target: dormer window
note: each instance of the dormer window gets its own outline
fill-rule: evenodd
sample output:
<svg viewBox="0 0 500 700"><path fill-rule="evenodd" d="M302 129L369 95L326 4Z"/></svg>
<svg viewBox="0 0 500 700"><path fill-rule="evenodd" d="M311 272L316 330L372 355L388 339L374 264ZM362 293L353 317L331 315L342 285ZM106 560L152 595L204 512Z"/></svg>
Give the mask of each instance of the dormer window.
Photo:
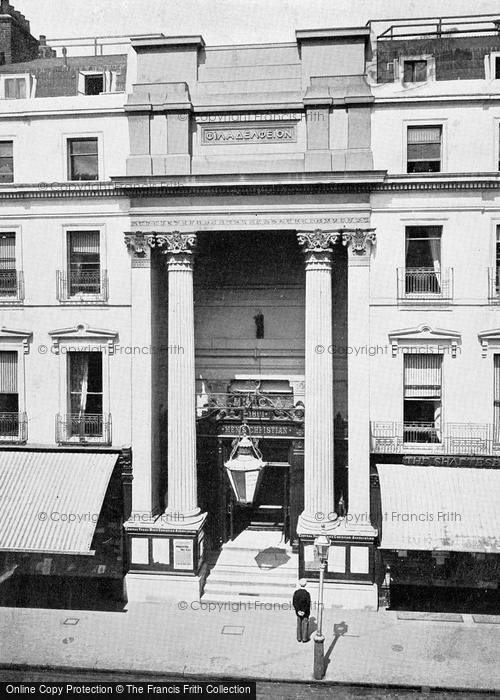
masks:
<svg viewBox="0 0 500 700"><path fill-rule="evenodd" d="M0 99L24 99L30 96L30 92L29 87L30 83L28 75L0 75Z"/></svg>
<svg viewBox="0 0 500 700"><path fill-rule="evenodd" d="M97 73L95 74L89 74L84 76L84 80L85 92L86 95L96 95L102 93L104 90L104 75L101 73Z"/></svg>
<svg viewBox="0 0 500 700"><path fill-rule="evenodd" d="M403 82L407 83L420 82L425 82L427 79L427 60L405 60L403 67Z"/></svg>
<svg viewBox="0 0 500 700"><path fill-rule="evenodd" d="M494 52L485 57L485 78L488 80L500 80L500 52Z"/></svg>
<svg viewBox="0 0 500 700"><path fill-rule="evenodd" d="M436 68L435 57L430 54L402 56L395 60L395 65L394 80L400 82L403 86L429 82L436 80Z"/></svg>
<svg viewBox="0 0 500 700"><path fill-rule="evenodd" d="M116 92L117 75L116 71L105 70L101 71L97 70L83 70L79 72L78 81L78 93L82 95L97 95L108 92Z"/></svg>

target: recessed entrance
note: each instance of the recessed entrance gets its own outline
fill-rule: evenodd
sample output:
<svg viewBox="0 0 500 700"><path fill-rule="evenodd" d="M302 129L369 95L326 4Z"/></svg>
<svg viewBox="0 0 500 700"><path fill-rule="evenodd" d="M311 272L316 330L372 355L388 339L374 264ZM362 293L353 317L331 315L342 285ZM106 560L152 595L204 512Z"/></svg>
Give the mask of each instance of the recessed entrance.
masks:
<svg viewBox="0 0 500 700"><path fill-rule="evenodd" d="M273 445L271 441L263 441L261 447L263 458L265 463L252 504L240 504L231 489L225 493L229 506L229 538L233 539L245 529L254 530L271 530L281 532L283 541L290 541L289 494L289 474L290 464L288 460L288 449L286 445L282 446ZM268 459L277 456L283 457L280 462Z"/></svg>

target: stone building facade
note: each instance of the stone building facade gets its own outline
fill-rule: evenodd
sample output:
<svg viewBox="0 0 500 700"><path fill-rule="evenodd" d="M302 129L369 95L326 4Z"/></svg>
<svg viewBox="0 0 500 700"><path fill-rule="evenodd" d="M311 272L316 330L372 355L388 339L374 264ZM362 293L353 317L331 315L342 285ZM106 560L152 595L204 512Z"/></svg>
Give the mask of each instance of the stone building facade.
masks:
<svg viewBox="0 0 500 700"><path fill-rule="evenodd" d="M103 462L102 506L111 477L106 454L117 454L123 529L115 553L131 600L191 594L224 600L254 588L286 597L297 576L319 577L314 539L324 533L330 542L326 576L326 602L375 609L386 563L393 567L396 584L494 589L499 548L490 496L498 485L497 450L500 386L498 288L500 81L496 75L498 24L486 20L472 42L483 47L481 76L477 51L471 53L474 71L444 71L443 40L457 52L465 40L441 23L423 48L418 28L398 38L398 23L388 35L375 27L297 31L295 41L284 44L208 47L201 36L171 37L156 35L132 40L127 55L41 58L0 67L1 280L2 455L39 455L76 453ZM57 572L68 577L81 553L65 548L62 527L20 544L5 535L6 571L21 557L28 570L48 575L69 552L77 559ZM247 495L229 467L242 456L240 441L246 436L265 465ZM96 553L97 528L87 532L87 550ZM21 526L5 514L0 534ZM57 482L52 496L69 491L65 480ZM45 538L56 550L48 565ZM99 561L91 576L106 575ZM68 499L78 511L91 505Z"/></svg>

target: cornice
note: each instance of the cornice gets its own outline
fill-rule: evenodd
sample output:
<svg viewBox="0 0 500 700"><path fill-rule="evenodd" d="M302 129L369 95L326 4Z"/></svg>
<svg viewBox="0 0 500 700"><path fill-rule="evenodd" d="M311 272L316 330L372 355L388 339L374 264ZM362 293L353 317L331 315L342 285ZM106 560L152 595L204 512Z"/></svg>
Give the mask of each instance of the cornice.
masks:
<svg viewBox="0 0 500 700"><path fill-rule="evenodd" d="M441 174L415 177L404 175L388 175L383 171L368 171L364 173L298 173L259 175L193 175L165 177L118 177L110 181L96 182L63 182L10 185L0 185L0 200L53 199L127 197L163 197L222 196L259 196L287 194L372 193L426 191L500 190L500 173L473 173Z"/></svg>

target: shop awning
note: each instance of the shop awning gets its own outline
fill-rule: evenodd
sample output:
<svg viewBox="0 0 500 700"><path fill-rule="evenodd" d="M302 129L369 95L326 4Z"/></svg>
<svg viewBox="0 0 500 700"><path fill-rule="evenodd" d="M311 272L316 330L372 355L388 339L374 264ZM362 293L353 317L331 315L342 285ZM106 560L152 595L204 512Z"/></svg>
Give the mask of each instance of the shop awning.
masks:
<svg viewBox="0 0 500 700"><path fill-rule="evenodd" d="M76 452L2 451L0 455L0 551L38 552L64 554L92 554L90 547L110 478L117 459L117 454L105 454Z"/></svg>
<svg viewBox="0 0 500 700"><path fill-rule="evenodd" d="M395 550L417 550L500 553L500 470L484 469L417 466L410 466L395 464L378 464L377 469L379 475L382 511L381 526L381 548Z"/></svg>

